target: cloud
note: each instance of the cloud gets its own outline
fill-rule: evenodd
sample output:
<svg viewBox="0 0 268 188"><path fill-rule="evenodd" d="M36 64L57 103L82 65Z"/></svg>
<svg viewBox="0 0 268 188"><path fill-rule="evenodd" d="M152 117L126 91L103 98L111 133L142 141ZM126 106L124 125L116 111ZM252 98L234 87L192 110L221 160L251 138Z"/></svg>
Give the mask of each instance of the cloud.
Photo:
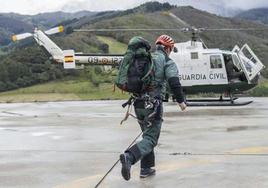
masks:
<svg viewBox="0 0 268 188"><path fill-rule="evenodd" d="M173 3L184 5L192 5L196 7L207 9L211 8L212 7L219 7L237 9L249 9L263 7L268 7L268 1L266 0L225 0L201 0L203 1L197 0L179 0L181 1L172 0Z"/></svg>
<svg viewBox="0 0 268 188"><path fill-rule="evenodd" d="M42 12L47 12L56 11L60 9L62 6L64 1L65 4L66 3L70 0L57 1L53 0L43 0L39 1L33 0L9 0L1 2L0 11L1 12L14 12L24 14L36 14Z"/></svg>
<svg viewBox="0 0 268 188"><path fill-rule="evenodd" d="M94 0L96 1L90 0L81 0L78 2L74 0L73 0L67 4L65 4L62 8L63 11L69 11L73 12L79 10L84 9L92 11L98 11L117 10L123 10L132 8L140 5L146 2L149 2L153 0ZM160 2L171 2L170 0L157 0ZM176 4L176 2L172 2L174 4Z"/></svg>
<svg viewBox="0 0 268 188"><path fill-rule="evenodd" d="M232 0L230 4L230 1L226 0L224 2L227 7L239 8L243 9L247 9L263 7L268 7L268 1L266 0L254 0L256 1L252 0Z"/></svg>
<svg viewBox="0 0 268 188"><path fill-rule="evenodd" d="M70 11L72 12L82 10L98 11L111 10L121 10L125 9L132 8L150 0L63 0L59 1L55 0L40 0L42 1L34 0L9 0L7 1L1 0L0 12L16 12L26 14L34 14L42 12L48 12L61 10L66 11ZM173 4L180 5L191 5L197 8L214 12L221 8L242 9L247 9L259 7L268 7L268 1L266 0L216 0L158 0L161 2L169 2Z"/></svg>
<svg viewBox="0 0 268 188"><path fill-rule="evenodd" d="M172 4L181 5L190 5L200 9L211 11L215 11L215 9L225 8L236 9L248 9L260 7L268 7L268 1L266 0L256 0L258 1L249 0L200 0L159 0L159 2L168 2ZM72 0L73 1L69 2L62 7L63 10L71 11L75 11L80 10L83 8L89 10L95 11L110 10L120 10L125 9L132 8L146 2L151 1L149 0L82 0L78 1Z"/></svg>

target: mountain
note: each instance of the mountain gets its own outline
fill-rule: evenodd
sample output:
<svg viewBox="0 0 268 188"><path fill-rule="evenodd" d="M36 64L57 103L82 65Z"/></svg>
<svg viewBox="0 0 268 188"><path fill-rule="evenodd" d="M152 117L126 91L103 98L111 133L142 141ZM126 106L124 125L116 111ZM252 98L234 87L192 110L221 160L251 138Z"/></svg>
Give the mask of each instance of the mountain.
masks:
<svg viewBox="0 0 268 188"><path fill-rule="evenodd" d="M36 27L44 29L47 29L53 27L58 24L68 20L79 19L84 17L88 17L92 16L96 14L96 12L84 11L78 11L80 12L71 13L59 12L43 13L35 15L24 15L13 13L4 13L0 14L0 46L3 46L8 44L11 42L10 38L12 34L16 34L26 32L31 32Z"/></svg>
<svg viewBox="0 0 268 188"><path fill-rule="evenodd" d="M66 20L70 20L76 18L78 19L82 17L89 16L96 14L96 12L85 11L81 11L73 13L70 13L58 11L59 12L40 13L41 14L31 15L24 15L13 13L6 13L2 14L2 15L7 17L16 19L21 21L26 22L29 24L40 27L40 26L47 29L48 28L55 26L57 24Z"/></svg>
<svg viewBox="0 0 268 188"><path fill-rule="evenodd" d="M245 28L268 29L265 25L234 18L226 18L190 7L178 7L167 4L163 4L156 2L149 2L138 7L124 11L115 11L101 12L91 16L86 16L78 19L68 20L66 26L70 28L72 27L85 29L100 28L143 28L147 29L156 28L168 29L173 28L181 28L186 26L168 15L167 11L171 12L188 24L196 27L215 28ZM56 66L50 62L49 58L45 54L35 43L29 43L23 48L19 42L13 52L1 58L0 67L0 90L11 89L44 82L68 75L79 75L80 73L76 71L64 71L60 65ZM105 42L99 40L99 35L108 36L116 40L127 44L130 38L137 35L142 36L147 39L153 44L157 36L164 33L171 35L177 42L184 42L190 40L191 34L177 31L178 32L152 32L148 31L138 32L108 32L102 33L73 32L69 32L52 37L52 40L63 49L73 49L78 52L91 53L107 52L107 47L104 50ZM201 37L210 48L218 48L230 50L236 45L242 46L244 43L248 43L268 68L268 32L264 31L211 31L201 33ZM267 67L262 75L268 76ZM93 72L85 70L87 74ZM94 78L91 75L87 77Z"/></svg>
<svg viewBox="0 0 268 188"><path fill-rule="evenodd" d="M266 24L268 24L268 8L256 8L258 9L253 9L246 11L243 12L235 16L237 18L238 18L254 21Z"/></svg>
<svg viewBox="0 0 268 188"><path fill-rule="evenodd" d="M224 7L221 5L217 5L216 7L216 5L208 12L216 14L220 16L227 17L232 17L242 12L242 10L237 8Z"/></svg>
<svg viewBox="0 0 268 188"><path fill-rule="evenodd" d="M75 19L75 18L78 19L82 17L89 16L91 16L95 14L94 12L84 11L79 11L81 12L71 13L60 12L44 13L35 15L30 17L31 22L33 25L42 26L46 28L49 28L54 26L61 22L68 20Z"/></svg>
<svg viewBox="0 0 268 188"><path fill-rule="evenodd" d="M233 18L227 18L196 9L188 6L189 7L170 7L170 11L185 22L192 26L199 27L219 29L234 28L248 28L265 29L265 31L209 31L201 33L201 36L205 43L211 48L231 49L236 45L242 46L243 44L248 43L267 67L268 65L268 27L261 24L251 22L244 20ZM140 7L139 11L128 10L117 14L117 16L95 21L93 20L88 24L81 27L85 29L100 28L158 28L166 29L186 27L176 20L165 14L166 10L162 11L148 12L144 13ZM97 33L100 34L104 34L112 37L122 42L127 43L130 38L135 35L141 35L148 39L152 44L158 35L164 32L124 32L116 33L108 32L106 33ZM179 32L165 32L171 35L175 38L177 42L183 42L190 39L190 34ZM86 33L76 33L73 35L86 35ZM126 14L128 12L132 12L134 13ZM266 68L266 76L268 72ZM148 5L146 4L142 6Z"/></svg>
<svg viewBox="0 0 268 188"><path fill-rule="evenodd" d="M31 31L33 29L32 25L20 20L14 18L1 15L0 16L0 46L3 45L9 44L11 40L11 37L12 33L19 33Z"/></svg>

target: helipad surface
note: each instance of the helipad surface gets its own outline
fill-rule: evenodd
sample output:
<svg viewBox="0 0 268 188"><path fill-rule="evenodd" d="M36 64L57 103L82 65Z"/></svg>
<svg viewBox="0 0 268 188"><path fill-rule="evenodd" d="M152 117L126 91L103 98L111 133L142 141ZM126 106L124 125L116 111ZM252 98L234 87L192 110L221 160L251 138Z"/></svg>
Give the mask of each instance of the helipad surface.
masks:
<svg viewBox="0 0 268 188"><path fill-rule="evenodd" d="M118 124L124 116L125 110L120 107L122 101L96 101L94 102L28 103L22 104L0 104L0 187L7 188L17 188L21 187L34 188L38 187L75 188L94 187L101 178L117 159L119 155L139 133L139 128L134 119L130 119L122 126ZM180 112L178 106L171 103L165 105L165 116L159 143L156 149L156 176L142 181L139 177L139 163L132 168L132 178L128 183L122 179L120 173L120 165L118 165L99 187L114 188L120 187L147 188L164 188L174 187L187 188L191 187L236 188L268 187L268 98L256 98L252 104L242 107L189 107L186 112Z"/></svg>

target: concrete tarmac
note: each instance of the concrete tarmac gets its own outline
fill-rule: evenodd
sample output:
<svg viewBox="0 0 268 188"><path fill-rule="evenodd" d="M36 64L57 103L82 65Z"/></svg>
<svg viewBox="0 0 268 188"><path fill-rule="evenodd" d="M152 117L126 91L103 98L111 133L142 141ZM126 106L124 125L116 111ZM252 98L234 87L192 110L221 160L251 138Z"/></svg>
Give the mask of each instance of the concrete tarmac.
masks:
<svg viewBox="0 0 268 188"><path fill-rule="evenodd" d="M120 154L140 132L139 127L135 120L131 117L123 126L119 124L125 113L125 109L120 108L123 101L96 101L90 102L27 103L19 104L0 104L0 188L46 188L50 187L59 188L93 188L101 178L118 158ZM248 106L236 107L189 107L186 112L181 112L175 103L165 104L165 113L161 136L156 151L156 176L146 179L139 179L139 163L132 168L132 179L127 182L122 179L120 172L120 165L119 163L99 187L108 188L126 187L131 188L171 188L175 187L186 188L192 187L196 188L250 188L254 187L263 188L268 187L268 98L253 98L254 102ZM250 100L244 98L238 100Z"/></svg>

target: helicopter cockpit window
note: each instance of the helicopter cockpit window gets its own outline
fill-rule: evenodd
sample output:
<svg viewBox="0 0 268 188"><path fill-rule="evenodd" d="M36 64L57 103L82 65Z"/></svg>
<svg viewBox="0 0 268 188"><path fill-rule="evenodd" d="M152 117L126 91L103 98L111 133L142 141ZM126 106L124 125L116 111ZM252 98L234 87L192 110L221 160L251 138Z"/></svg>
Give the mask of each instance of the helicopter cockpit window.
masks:
<svg viewBox="0 0 268 188"><path fill-rule="evenodd" d="M212 69L219 69L223 67L222 64L222 59L220 55L213 55L211 56L210 57L210 64Z"/></svg>
<svg viewBox="0 0 268 188"><path fill-rule="evenodd" d="M198 52L191 52L191 59L198 59L199 57L198 56Z"/></svg>

